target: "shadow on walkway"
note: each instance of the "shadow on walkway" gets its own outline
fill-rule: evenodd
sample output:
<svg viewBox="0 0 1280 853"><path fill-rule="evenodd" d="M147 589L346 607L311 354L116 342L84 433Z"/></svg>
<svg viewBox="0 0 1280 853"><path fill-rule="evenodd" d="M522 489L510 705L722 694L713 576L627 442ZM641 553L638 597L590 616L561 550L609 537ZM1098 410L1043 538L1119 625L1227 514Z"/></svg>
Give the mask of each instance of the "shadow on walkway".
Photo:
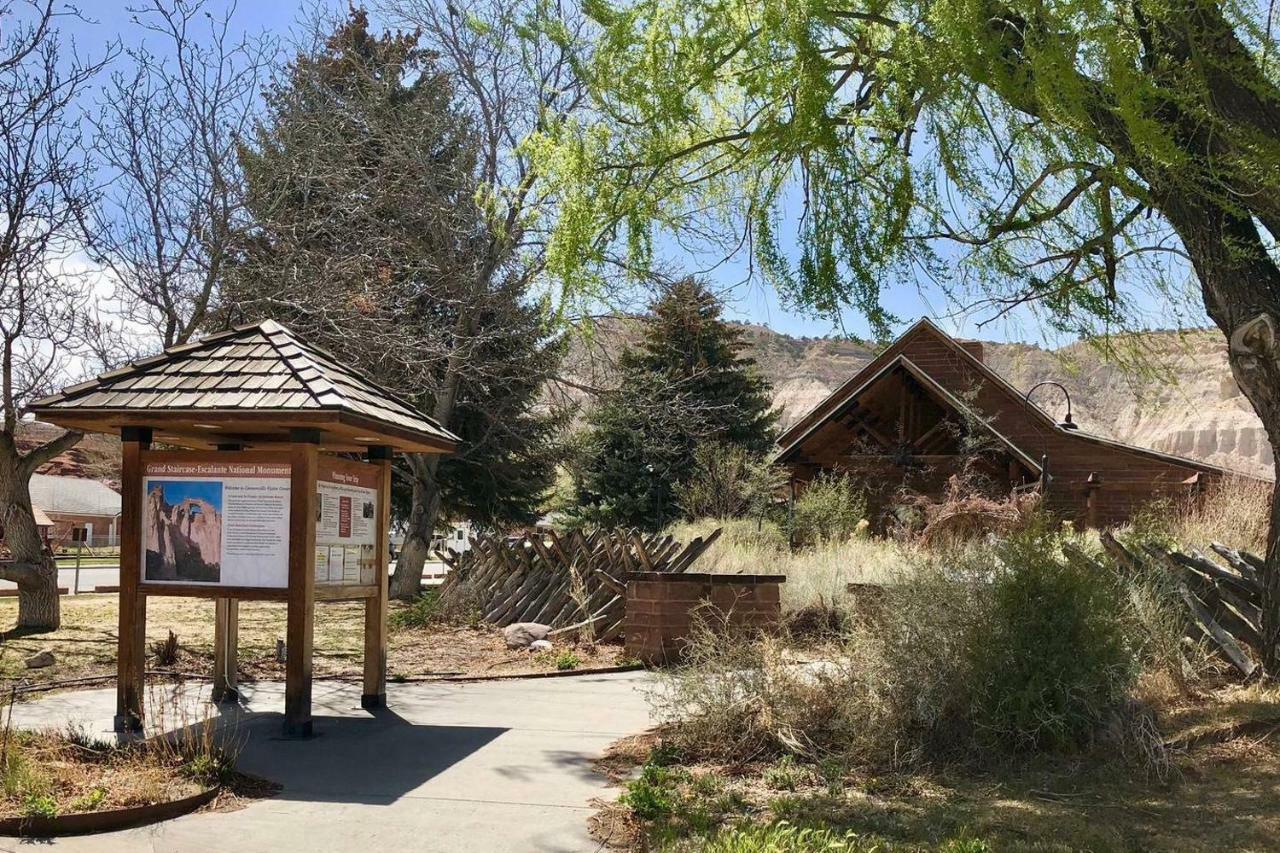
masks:
<svg viewBox="0 0 1280 853"><path fill-rule="evenodd" d="M248 713L222 731L241 743L237 769L282 784L280 799L314 802L383 803L393 802L487 745L506 732L506 728L414 725L391 710L380 709L368 717L313 717L314 737L303 740L281 738L282 715L278 713Z"/></svg>

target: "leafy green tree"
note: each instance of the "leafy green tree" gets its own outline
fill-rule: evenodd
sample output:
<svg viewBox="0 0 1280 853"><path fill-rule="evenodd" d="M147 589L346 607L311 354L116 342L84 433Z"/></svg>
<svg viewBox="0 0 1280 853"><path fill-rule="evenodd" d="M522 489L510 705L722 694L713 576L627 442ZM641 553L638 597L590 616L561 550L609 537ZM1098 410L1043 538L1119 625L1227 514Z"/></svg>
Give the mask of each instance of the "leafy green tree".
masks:
<svg viewBox="0 0 1280 853"><path fill-rule="evenodd" d="M627 525L656 530L682 515L677 489L695 472L695 455L700 444L715 442L763 455L772 445L777 414L771 407L769 384L755 370L754 361L741 355L741 333L722 319L720 302L703 282L689 277L666 285L651 306L638 346L625 350L619 359L620 380L589 415L589 426L575 472L578 513L587 522L603 525Z"/></svg>
<svg viewBox="0 0 1280 853"><path fill-rule="evenodd" d="M408 536L391 586L394 596L412 598L420 588L422 564L439 518L460 514L487 524L529 520L554 474L554 421L536 406L544 379L557 367L563 346L544 329L540 309L527 298L527 284L506 231L479 205L478 136L470 115L458 105L452 76L440 70L413 33L370 34L366 13L354 9L316 48L300 53L265 94L265 118L240 151L249 224L237 235L241 254L224 287L222 312L228 321L265 316L276 318L411 400L463 439L457 455L410 454L398 470L408 485L399 494Z"/></svg>
<svg viewBox="0 0 1280 853"><path fill-rule="evenodd" d="M1276 445L1280 444L1280 272L1274 241L1280 233L1280 66L1269 7L1208 0L856 0L642 0L623 4L588 0L582 5L600 31L587 74L594 116L549 127L535 143L564 192L551 256L560 279L582 291L619 252L630 267L643 269L651 258L654 223L674 231L739 237L752 248L759 268L795 305L827 314L855 305L883 332L894 320L882 303L882 287L922 274L943 282L957 298L998 314L1030 304L1053 326L1086 336L1140 322L1144 300L1173 299L1189 265L1205 309L1229 341L1232 372ZM1280 673L1280 561L1276 548L1280 503L1274 500L1264 611L1265 664ZM777 230L788 203L803 211L794 219L798 250L787 252Z"/></svg>

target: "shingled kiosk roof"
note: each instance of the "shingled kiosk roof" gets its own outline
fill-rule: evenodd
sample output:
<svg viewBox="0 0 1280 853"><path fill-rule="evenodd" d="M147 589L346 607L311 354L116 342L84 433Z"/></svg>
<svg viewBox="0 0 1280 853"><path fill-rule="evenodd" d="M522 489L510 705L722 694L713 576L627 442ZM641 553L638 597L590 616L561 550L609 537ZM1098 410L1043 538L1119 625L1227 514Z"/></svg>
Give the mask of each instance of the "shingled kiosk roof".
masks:
<svg viewBox="0 0 1280 853"><path fill-rule="evenodd" d="M291 430L315 429L327 450L357 450L376 443L405 451L448 452L455 448L459 438L394 394L301 339L277 322L266 320L179 345L32 403L27 409L42 420L80 431L109 432L127 426L152 427L157 441L191 447L212 447L230 442L252 447L288 442Z"/></svg>

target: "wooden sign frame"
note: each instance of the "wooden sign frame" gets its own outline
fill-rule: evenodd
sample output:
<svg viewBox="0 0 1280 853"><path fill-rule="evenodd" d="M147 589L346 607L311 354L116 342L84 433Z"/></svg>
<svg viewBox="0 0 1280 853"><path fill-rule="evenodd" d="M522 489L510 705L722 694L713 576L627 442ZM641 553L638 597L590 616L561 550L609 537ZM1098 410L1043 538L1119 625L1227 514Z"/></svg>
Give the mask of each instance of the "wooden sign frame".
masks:
<svg viewBox="0 0 1280 853"><path fill-rule="evenodd" d="M368 446L365 464L320 454L318 433L308 430L295 430L287 449L245 451L238 445L224 445L214 451L151 450L152 430L142 427L122 428L122 494L116 731L140 731L143 718L145 659L146 601L149 597L175 596L215 599L214 699L235 697L239 600L274 600L287 602L284 735L303 738L312 735L311 690L315 601L365 601L362 707L385 707L391 464L393 449L385 446ZM288 465L290 480L286 587L226 586L202 582L160 582L143 580L143 550L144 472L148 462ZM317 478L322 462L326 467L350 472L377 489L374 584L315 584Z"/></svg>

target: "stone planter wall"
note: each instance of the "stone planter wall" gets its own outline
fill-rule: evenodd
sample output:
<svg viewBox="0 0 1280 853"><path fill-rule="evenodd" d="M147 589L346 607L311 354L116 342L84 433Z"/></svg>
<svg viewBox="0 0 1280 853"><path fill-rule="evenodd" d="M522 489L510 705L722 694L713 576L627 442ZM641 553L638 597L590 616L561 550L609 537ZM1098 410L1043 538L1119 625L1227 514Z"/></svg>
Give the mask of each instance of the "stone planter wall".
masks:
<svg viewBox="0 0 1280 853"><path fill-rule="evenodd" d="M712 610L708 615L718 623L724 619L730 630L773 630L781 623L780 588L785 579L784 575L755 575L691 573L636 572L628 575L625 615L626 654L648 664L662 664L677 661L684 649L697 608L709 605Z"/></svg>

